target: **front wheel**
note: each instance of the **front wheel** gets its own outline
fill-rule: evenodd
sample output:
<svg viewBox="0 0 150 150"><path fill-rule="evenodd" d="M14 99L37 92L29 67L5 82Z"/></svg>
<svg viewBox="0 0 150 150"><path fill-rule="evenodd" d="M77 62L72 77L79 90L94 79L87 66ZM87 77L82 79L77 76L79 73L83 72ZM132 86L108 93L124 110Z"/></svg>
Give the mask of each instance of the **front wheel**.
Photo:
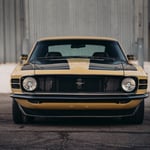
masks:
<svg viewBox="0 0 150 150"><path fill-rule="evenodd" d="M137 124L142 124L144 119L144 99L139 105L135 114L134 115L134 116L127 118L126 118L130 123Z"/></svg>
<svg viewBox="0 0 150 150"><path fill-rule="evenodd" d="M22 113L20 109L19 108L18 104L15 99L13 99L12 106L12 116L14 123L18 124L22 124L24 120L23 114Z"/></svg>

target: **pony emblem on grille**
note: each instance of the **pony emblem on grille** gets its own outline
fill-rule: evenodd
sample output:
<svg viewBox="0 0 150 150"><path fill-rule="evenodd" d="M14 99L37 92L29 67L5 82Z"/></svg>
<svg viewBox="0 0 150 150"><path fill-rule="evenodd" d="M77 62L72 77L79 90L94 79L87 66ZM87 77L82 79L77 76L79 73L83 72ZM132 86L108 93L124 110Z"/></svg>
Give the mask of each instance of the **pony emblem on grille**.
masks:
<svg viewBox="0 0 150 150"><path fill-rule="evenodd" d="M78 78L76 81L77 89L82 89L84 84L85 84L85 83L82 78Z"/></svg>

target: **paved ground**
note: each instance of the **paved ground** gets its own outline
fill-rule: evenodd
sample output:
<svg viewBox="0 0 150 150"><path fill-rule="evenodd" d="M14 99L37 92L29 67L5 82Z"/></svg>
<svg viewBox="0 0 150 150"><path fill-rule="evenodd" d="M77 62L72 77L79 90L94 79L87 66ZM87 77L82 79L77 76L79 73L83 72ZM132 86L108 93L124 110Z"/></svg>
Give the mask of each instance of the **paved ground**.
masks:
<svg viewBox="0 0 150 150"><path fill-rule="evenodd" d="M42 149L49 150L106 150L110 149L117 150L124 150L128 149L137 150L150 150L150 98L146 100L145 119L143 125L133 125L125 123L118 119L53 119L49 119L35 120L33 123L20 125L16 125L12 122L11 115L11 100L8 94L0 94L0 150L21 150L19 149L28 150L44 150Z"/></svg>

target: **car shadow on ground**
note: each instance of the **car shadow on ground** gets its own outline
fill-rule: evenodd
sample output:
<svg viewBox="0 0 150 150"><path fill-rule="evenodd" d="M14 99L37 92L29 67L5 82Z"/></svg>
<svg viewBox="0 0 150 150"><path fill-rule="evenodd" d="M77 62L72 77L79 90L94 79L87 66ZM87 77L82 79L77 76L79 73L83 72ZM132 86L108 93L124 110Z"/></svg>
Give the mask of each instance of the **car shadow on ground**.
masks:
<svg viewBox="0 0 150 150"><path fill-rule="evenodd" d="M119 118L37 118L33 120L29 120L31 121L25 123L25 124L29 124L41 126L66 126L64 127L69 126L73 126L71 127L75 126L78 127L78 126L82 127L87 126L106 126L110 125L112 126L125 125L130 124L131 126L131 123L127 120L126 120Z"/></svg>

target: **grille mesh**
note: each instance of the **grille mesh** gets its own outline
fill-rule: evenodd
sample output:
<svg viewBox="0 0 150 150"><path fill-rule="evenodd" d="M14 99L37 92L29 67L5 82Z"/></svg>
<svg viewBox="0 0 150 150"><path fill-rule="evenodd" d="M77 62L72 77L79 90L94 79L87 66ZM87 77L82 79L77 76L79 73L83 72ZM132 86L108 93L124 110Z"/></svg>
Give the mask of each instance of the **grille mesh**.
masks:
<svg viewBox="0 0 150 150"><path fill-rule="evenodd" d="M86 76L78 75L58 75L56 76L36 76L36 78L38 83L38 87L36 90L36 92L75 92L75 93L82 92L94 93L95 92L121 92L120 84L121 80L121 77L107 76L96 76L84 75Z"/></svg>

